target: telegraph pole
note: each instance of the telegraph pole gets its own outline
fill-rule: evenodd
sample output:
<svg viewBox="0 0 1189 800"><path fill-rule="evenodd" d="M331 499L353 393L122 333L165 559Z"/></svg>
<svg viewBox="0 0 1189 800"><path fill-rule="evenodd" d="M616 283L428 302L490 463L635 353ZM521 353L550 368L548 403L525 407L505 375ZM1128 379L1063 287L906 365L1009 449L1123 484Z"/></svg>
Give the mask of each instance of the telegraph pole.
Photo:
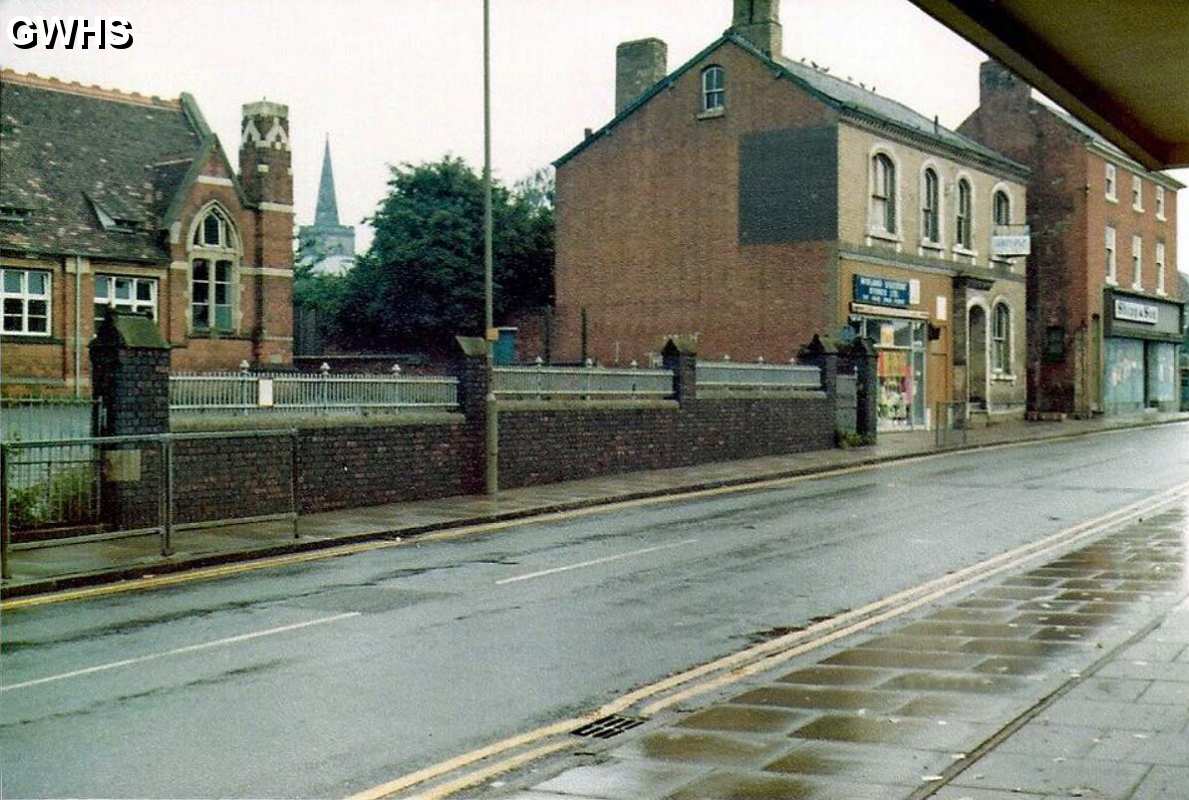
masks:
<svg viewBox="0 0 1189 800"><path fill-rule="evenodd" d="M498 494L498 414L494 382L494 347L498 334L494 327L493 304L493 224L491 170L491 98L490 75L490 0L483 0L484 154L483 182L484 186L484 263L485 285L485 326L486 356L488 375L488 393L485 399L485 451L486 455L485 482L487 495L493 497Z"/></svg>

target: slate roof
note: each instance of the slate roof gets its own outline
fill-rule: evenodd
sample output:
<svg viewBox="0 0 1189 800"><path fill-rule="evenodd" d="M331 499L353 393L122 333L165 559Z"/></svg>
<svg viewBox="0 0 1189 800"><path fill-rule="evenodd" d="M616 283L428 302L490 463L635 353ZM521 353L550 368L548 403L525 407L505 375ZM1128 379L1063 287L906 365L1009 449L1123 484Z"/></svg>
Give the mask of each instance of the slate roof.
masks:
<svg viewBox="0 0 1189 800"><path fill-rule="evenodd" d="M808 65L783 57L772 59L743 38L729 31L643 94L608 123L553 163L559 166L584 149L644 104L662 89L725 43L733 43L762 61L781 75L844 114L848 113L888 125L915 137L934 142L949 149L1006 170L1025 176L1030 169L963 135L942 126L905 105Z"/></svg>
<svg viewBox="0 0 1189 800"><path fill-rule="evenodd" d="M50 254L76 254L122 259L159 261L169 259L167 245L160 231L163 214L183 184L194 160L212 137L195 108L190 114L181 100L163 100L79 86L5 71L0 74L0 205L5 212L0 219L0 247ZM13 208L22 219L12 222Z"/></svg>

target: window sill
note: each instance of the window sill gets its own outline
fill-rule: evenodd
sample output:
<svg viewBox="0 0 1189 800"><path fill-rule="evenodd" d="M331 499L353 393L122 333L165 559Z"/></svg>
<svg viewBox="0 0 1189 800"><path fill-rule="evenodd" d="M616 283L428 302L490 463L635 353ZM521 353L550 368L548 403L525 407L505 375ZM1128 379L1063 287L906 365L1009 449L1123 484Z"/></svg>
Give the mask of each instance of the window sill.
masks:
<svg viewBox="0 0 1189 800"><path fill-rule="evenodd" d="M942 242L927 240L922 240L919 245L922 251L929 251L941 258L944 254L945 248Z"/></svg>
<svg viewBox="0 0 1189 800"><path fill-rule="evenodd" d="M1117 195L1106 194L1104 197L1106 201L1117 205L1119 201Z"/></svg>
<svg viewBox="0 0 1189 800"><path fill-rule="evenodd" d="M898 234L892 233L882 229L873 228L869 228L866 234L868 238L881 240L898 244L902 243L903 239Z"/></svg>
<svg viewBox="0 0 1189 800"><path fill-rule="evenodd" d="M704 120L720 118L725 116L725 107L721 107L719 108L713 109L701 112L696 115L696 120Z"/></svg>
<svg viewBox="0 0 1189 800"><path fill-rule="evenodd" d="M1131 207L1133 211L1135 211L1139 213L1143 213L1145 209L1141 206L1136 206L1134 205Z"/></svg>
<svg viewBox="0 0 1189 800"><path fill-rule="evenodd" d="M1113 279L1109 276L1104 279L1104 283L1109 286L1117 287L1119 285L1117 279Z"/></svg>
<svg viewBox="0 0 1189 800"><path fill-rule="evenodd" d="M1014 374L1006 373L994 373L991 378L992 382L1003 383L1009 383L1014 384L1016 381L1016 377Z"/></svg>
<svg viewBox="0 0 1189 800"><path fill-rule="evenodd" d="M251 337L243 336L234 331L229 330L207 329L194 329L189 332L188 336L192 339L229 340L246 340Z"/></svg>
<svg viewBox="0 0 1189 800"><path fill-rule="evenodd" d="M26 334L11 332L0 334L0 343L11 344L61 345L65 343L64 339L47 334Z"/></svg>
<svg viewBox="0 0 1189 800"><path fill-rule="evenodd" d="M1164 215L1158 214L1156 216L1157 221L1166 222L1168 218Z"/></svg>

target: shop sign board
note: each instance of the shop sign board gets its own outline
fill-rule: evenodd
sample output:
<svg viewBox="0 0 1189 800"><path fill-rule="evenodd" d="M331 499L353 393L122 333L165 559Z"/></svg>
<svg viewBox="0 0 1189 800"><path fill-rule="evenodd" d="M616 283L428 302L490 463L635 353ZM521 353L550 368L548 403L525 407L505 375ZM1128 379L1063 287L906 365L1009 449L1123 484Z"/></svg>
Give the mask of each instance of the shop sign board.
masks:
<svg viewBox="0 0 1189 800"><path fill-rule="evenodd" d="M1026 225L1012 225L1010 226L995 226L992 235L991 243L992 257L1007 257L1026 256L1030 254L1030 227Z"/></svg>
<svg viewBox="0 0 1189 800"><path fill-rule="evenodd" d="M910 303L910 284L906 281L855 274L853 287L854 302L875 305L906 308Z"/></svg>
<svg viewBox="0 0 1189 800"><path fill-rule="evenodd" d="M1114 298L1114 314L1116 319L1151 325L1156 325L1159 320L1159 308L1154 305L1127 299Z"/></svg>

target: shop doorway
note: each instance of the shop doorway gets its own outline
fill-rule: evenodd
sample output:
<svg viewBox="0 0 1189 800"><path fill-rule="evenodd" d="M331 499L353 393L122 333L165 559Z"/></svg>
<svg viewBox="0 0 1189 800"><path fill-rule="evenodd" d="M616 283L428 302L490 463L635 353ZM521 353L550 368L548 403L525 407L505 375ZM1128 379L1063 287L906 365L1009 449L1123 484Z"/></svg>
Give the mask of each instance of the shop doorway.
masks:
<svg viewBox="0 0 1189 800"><path fill-rule="evenodd" d="M850 319L851 328L860 336L867 337L874 343L877 354L877 403L878 429L884 431L909 430L925 427L926 399L925 395L926 377L925 370L926 322L914 319L863 317L855 316Z"/></svg>
<svg viewBox="0 0 1189 800"><path fill-rule="evenodd" d="M969 307L968 316L969 329L967 362L968 374L968 401L973 407L986 409L987 405L988 350L987 345L988 322L985 310L981 306L976 305Z"/></svg>

